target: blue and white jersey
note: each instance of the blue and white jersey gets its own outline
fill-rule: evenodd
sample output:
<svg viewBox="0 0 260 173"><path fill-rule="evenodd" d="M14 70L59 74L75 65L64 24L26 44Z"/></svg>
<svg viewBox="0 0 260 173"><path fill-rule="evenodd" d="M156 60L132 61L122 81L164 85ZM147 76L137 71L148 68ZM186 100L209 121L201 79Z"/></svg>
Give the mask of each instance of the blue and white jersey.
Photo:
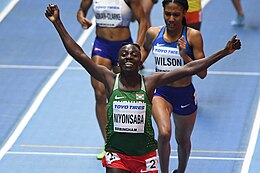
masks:
<svg viewBox="0 0 260 173"><path fill-rule="evenodd" d="M93 3L93 8L96 19L96 23L98 27L129 27L131 20L133 14L131 9L126 3L124 0L94 0Z"/></svg>
<svg viewBox="0 0 260 173"><path fill-rule="evenodd" d="M164 31L165 33L166 26L163 26L154 42L153 41L152 50L155 60L156 73L157 72L168 72L185 65L185 63L182 57L180 56L178 46L178 40L175 41L170 43L165 41L163 37ZM186 54L190 56L193 60L194 59L192 47L188 44L187 37L187 28L188 27L184 26L182 34L184 37L185 42L186 40Z"/></svg>

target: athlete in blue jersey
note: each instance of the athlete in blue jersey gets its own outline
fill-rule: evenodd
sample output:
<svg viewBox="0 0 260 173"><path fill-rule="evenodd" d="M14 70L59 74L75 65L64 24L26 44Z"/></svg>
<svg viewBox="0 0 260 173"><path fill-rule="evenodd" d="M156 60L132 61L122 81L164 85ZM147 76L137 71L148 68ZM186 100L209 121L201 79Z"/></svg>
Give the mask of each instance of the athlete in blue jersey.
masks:
<svg viewBox="0 0 260 173"><path fill-rule="evenodd" d="M190 154L191 147L191 143L190 139L193 129L197 113L197 107L198 107L196 99L195 89L192 83L192 76L188 76L181 79L170 83L166 85L157 87L153 100L153 114L158 127L158 150L161 168L162 173L168 173L170 149L170 143L172 128L170 119L172 113L175 125L175 137L178 147L178 173L183 173L186 168ZM148 29L142 55L143 62L152 50L155 60L155 68L156 72L168 72L176 70L195 60L202 59L205 57L203 47L203 40L200 31L194 29L186 26L185 18L188 8L188 2L185 0L163 0L162 4L163 6L163 15L165 22L165 26L152 27ZM182 37L186 44L186 49L185 51L188 56L186 60L180 55L178 47L178 40ZM208 74L206 69L196 74L202 79Z"/></svg>

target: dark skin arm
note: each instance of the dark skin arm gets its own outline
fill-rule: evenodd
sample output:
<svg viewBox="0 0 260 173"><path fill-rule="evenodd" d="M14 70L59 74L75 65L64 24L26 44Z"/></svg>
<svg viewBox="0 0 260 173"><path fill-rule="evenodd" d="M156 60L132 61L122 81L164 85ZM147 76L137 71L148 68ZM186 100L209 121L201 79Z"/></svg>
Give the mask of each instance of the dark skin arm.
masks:
<svg viewBox="0 0 260 173"><path fill-rule="evenodd" d="M87 56L79 45L74 41L65 28L60 18L58 6L56 5L49 5L46 10L45 15L53 24L59 35L68 53L78 62L84 67L89 74L99 81L103 83L106 87L107 96L108 95L110 95L110 92L113 85L114 77L115 79L115 74L106 68L107 67L97 65Z"/></svg>
<svg viewBox="0 0 260 173"><path fill-rule="evenodd" d="M159 32L162 27L163 26L158 26L160 27L150 27L147 31L144 43L142 47L142 53L141 60L144 64L144 62L147 58L151 50L152 46L152 44L157 36Z"/></svg>
<svg viewBox="0 0 260 173"><path fill-rule="evenodd" d="M77 13L77 19L79 23L80 23L83 29L88 29L92 24L92 22L88 19L86 17L88 11L93 1L91 0L82 0L80 6L80 7Z"/></svg>
<svg viewBox="0 0 260 173"><path fill-rule="evenodd" d="M235 34L230 41L228 41L224 49L220 50L217 52L206 58L195 60L188 63L184 66L170 72L161 73L157 72L152 75L145 77L146 84L149 97L152 97L154 90L156 86L164 85L171 82L178 80L184 77L196 74L201 71L208 68L209 67L215 63L228 55L232 54L235 51L241 48L241 44L240 40L236 38ZM186 55L184 51L185 47L185 42L184 42L180 40L179 43L179 47L180 53L183 58L190 58Z"/></svg>
<svg viewBox="0 0 260 173"><path fill-rule="evenodd" d="M144 12L143 8L140 2L140 0L130 0L126 1L128 2L130 6L135 17L139 24L138 33L136 43L137 43L141 46L142 46L144 41L147 28L147 25L146 16Z"/></svg>

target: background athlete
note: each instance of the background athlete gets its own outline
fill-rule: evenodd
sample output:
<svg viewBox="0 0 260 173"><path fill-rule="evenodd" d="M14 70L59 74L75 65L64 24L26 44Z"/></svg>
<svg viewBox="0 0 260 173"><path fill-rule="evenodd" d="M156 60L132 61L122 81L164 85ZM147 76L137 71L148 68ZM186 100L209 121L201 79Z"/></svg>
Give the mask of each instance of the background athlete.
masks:
<svg viewBox="0 0 260 173"><path fill-rule="evenodd" d="M202 21L202 11L201 0L188 0L189 9L188 10L185 16L187 25L188 26L198 30L200 30Z"/></svg>
<svg viewBox="0 0 260 173"><path fill-rule="evenodd" d="M191 147L191 143L190 139L193 129L197 113L197 103L195 93L195 89L192 83L192 76L186 76L186 77L172 82L164 86L157 87L153 101L153 113L158 129L158 150L160 161L160 168L163 173L168 173L169 161L169 157L171 148L170 144L172 128L171 119L172 112L175 126L175 137L178 147L178 172L183 173L186 168L190 154ZM155 72L166 72L173 71L195 60L203 59L205 56L203 48L203 40L200 31L186 26L186 20L185 16L189 8L187 0L162 0L163 10L163 15L165 23L165 26L150 27L147 32L141 59L144 61L152 49L155 60ZM185 59L181 56L178 50L178 40L182 37L186 44L186 53L189 57ZM196 74L202 79L205 78L207 74L207 70L205 69Z"/></svg>

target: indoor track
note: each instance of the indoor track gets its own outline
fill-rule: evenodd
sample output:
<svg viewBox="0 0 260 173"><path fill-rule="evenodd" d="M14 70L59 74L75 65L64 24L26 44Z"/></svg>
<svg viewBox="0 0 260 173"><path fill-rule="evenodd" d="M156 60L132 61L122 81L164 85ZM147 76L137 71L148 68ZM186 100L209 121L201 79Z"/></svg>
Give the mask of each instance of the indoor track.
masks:
<svg viewBox="0 0 260 173"><path fill-rule="evenodd" d="M58 3L62 20L68 31L72 36L83 48L89 56L95 35L95 25L86 31L82 30L76 19L76 14L81 0L66 1L62 0L51 1L19 0L1 0L0 5L0 105L0 173L100 173L105 172L100 160L96 160L96 155L102 151L104 144L97 122L94 108L95 104L94 93L90 83L90 76L72 58L68 56L53 26L44 15L45 9L49 3ZM186 173L260 173L260 136L259 132L260 116L260 59L259 49L260 37L260 14L256 12L260 9L260 0L242 0L242 2L246 16L246 26L239 28L235 28L230 25L230 21L235 17L235 11L230 1L216 0L204 0L202 31L204 42L204 49L207 56L224 47L227 41L236 33L241 40L243 48L208 69L208 75L203 81L194 75L194 82L197 92L199 104L198 114L192 137L192 151ZM154 6L151 19L153 25L160 25L164 23L162 16L162 7L160 2ZM177 165L175 140L172 135L172 150L169 170L176 169ZM145 69L141 72L145 75L153 72L154 62L151 55L145 63ZM137 24L133 23L131 27L133 39L137 36ZM90 10L88 18L93 19L93 15Z"/></svg>

